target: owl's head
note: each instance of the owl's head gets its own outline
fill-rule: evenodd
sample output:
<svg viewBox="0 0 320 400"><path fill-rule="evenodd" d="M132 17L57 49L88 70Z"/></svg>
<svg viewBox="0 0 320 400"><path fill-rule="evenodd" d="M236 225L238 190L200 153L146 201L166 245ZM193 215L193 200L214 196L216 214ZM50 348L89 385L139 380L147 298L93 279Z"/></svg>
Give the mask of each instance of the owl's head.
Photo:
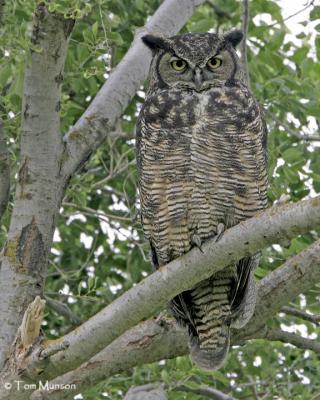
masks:
<svg viewBox="0 0 320 400"><path fill-rule="evenodd" d="M241 31L237 30L233 30L224 35L220 35L209 33L188 33L167 38L151 35L146 35L142 37L143 42L153 51L153 61L151 67L150 74L151 86L160 88L169 87L174 87L182 89L191 89L200 92L206 90L211 87L227 85L232 86L237 79L242 80L243 72L242 72L239 59L235 50L236 46L241 42L243 35Z"/></svg>

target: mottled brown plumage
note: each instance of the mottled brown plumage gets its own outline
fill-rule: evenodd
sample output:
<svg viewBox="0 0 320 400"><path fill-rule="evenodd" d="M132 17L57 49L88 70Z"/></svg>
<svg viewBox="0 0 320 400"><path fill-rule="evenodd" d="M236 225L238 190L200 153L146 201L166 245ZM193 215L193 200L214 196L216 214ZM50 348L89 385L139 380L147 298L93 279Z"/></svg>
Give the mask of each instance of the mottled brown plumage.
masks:
<svg viewBox="0 0 320 400"><path fill-rule="evenodd" d="M144 232L151 245L153 262L156 268L163 265L216 235L219 224L227 228L253 216L267 205L266 132L259 107L245 84L235 48L243 36L240 31L233 31L223 36L212 34L188 34L176 36L168 39L147 35L142 39L153 51L149 90L137 123L137 152L142 221ZM255 298L254 271L259 259L258 255L242 260L225 268L190 290L175 297L169 304L173 315L189 328L191 355L200 366L210 369L218 368L226 357L230 340L230 327L241 328L248 322L254 310Z"/></svg>

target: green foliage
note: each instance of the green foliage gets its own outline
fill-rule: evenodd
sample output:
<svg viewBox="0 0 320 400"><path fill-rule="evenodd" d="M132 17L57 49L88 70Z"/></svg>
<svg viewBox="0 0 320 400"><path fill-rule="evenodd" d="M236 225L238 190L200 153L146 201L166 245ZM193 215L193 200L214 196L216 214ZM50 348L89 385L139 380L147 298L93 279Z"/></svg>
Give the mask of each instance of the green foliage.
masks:
<svg viewBox="0 0 320 400"><path fill-rule="evenodd" d="M123 115L116 129L126 134L128 138L110 139L100 147L83 168L71 180L58 222L46 283L46 295L67 304L71 310L84 321L151 272L148 247L143 238L137 205L135 153L133 135L137 114L145 93L142 87ZM270 186L269 193L270 205L285 194L294 202L320 192L320 142L305 140L305 136L319 133L320 109L320 22L320 6L310 6L310 20L314 23L316 35L305 31L295 34L289 31L288 21L283 21L282 11L277 0L250 1L251 14L248 38L248 55L252 90L265 110L269 134L268 138ZM281 344L256 340L233 349L224 368L213 373L203 372L191 364L189 356L143 366L113 377L91 389L84 395L84 399L121 399L130 386L162 381L168 386L169 399L182 399L199 400L204 398L194 393L179 390L182 384L192 390L207 384L241 399L272 398L312 400L319 394L320 363L314 354ZM131 44L136 28L141 27L160 4L161 0L72 0L57 0L47 2L51 11L76 19L66 62L62 95L61 134L66 133L82 114L105 80L120 61ZM37 1L12 0L6 5L0 37L0 113L4 123L12 160L12 175L13 183L19 166L19 131L25 66L28 61L33 12ZM182 31L227 30L241 24L241 8L238 0L216 0L213 7L209 1L199 8ZM319 237L319 232L313 231L308 234L295 238L288 247L274 246L265 250L256 275L260 279L282 264L285 259L301 251ZM72 328L72 322L48 308L44 329L47 337L60 337ZM320 287L316 287L297 300L294 307L320 314L319 302ZM315 335L319 332L314 325L281 314L270 322L273 326L303 324L308 335ZM6 239L11 210L10 206L3 219L0 234L0 248ZM271 27L260 16L268 14L272 21ZM301 21L302 26L306 26L309 21Z"/></svg>

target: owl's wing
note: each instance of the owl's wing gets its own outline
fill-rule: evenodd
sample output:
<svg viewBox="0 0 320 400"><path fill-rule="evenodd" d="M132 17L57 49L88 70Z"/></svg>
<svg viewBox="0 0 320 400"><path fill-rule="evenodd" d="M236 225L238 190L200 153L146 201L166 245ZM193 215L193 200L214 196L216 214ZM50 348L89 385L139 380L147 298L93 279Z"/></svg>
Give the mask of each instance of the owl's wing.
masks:
<svg viewBox="0 0 320 400"><path fill-rule="evenodd" d="M249 321L254 311L255 303L255 287L254 272L260 261L260 253L259 253L252 256L241 259L237 264L237 277L231 293L232 327L240 329ZM264 117L264 109L255 101L257 116L261 123L257 125L258 133L258 141L256 150L258 163L257 164L257 170L259 170L258 179L257 183L260 189L260 201L261 208L266 208L267 204L267 157L267 126Z"/></svg>
<svg viewBox="0 0 320 400"><path fill-rule="evenodd" d="M257 106L259 110L260 116L262 122L261 139L262 147L264 151L265 163L265 168L266 168L268 160L267 153L267 141L268 131L266 122L265 117L265 112L262 106L258 103L257 102Z"/></svg>

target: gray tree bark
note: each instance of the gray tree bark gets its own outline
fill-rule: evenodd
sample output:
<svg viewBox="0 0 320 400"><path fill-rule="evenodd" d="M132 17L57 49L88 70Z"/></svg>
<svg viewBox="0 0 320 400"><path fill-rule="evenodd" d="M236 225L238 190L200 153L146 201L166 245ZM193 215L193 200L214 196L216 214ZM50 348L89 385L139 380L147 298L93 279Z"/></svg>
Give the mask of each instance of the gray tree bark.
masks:
<svg viewBox="0 0 320 400"><path fill-rule="evenodd" d="M62 194L59 178L62 148L62 142L60 132L60 89L63 76L63 70L68 38L73 22L49 14L44 6L40 5L36 9L32 41L33 49L30 62L26 69L22 115L21 138L20 168L16 188L15 200L8 237L1 260L0 281L0 291L2 298L0 305L0 367L8 356L9 349L28 304L38 295L42 295L43 286L48 255L50 251L56 216L58 212Z"/></svg>

